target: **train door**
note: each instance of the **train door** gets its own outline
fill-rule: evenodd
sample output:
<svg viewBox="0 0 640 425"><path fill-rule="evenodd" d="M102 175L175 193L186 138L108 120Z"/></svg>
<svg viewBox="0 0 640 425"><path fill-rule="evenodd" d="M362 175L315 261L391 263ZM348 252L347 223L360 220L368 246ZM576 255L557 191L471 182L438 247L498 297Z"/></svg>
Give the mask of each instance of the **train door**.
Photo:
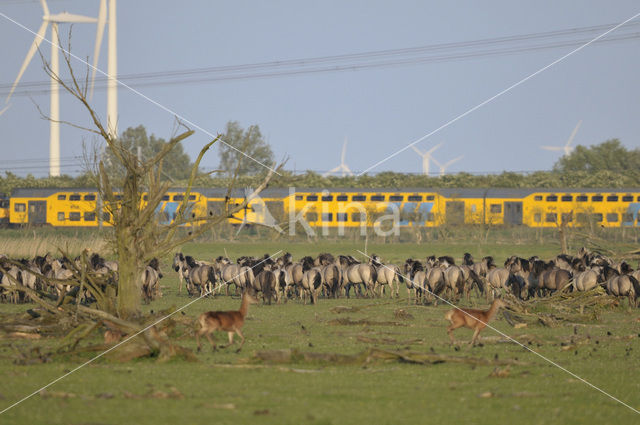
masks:
<svg viewBox="0 0 640 425"><path fill-rule="evenodd" d="M465 205L464 201L446 201L446 224L453 225L464 224L465 220Z"/></svg>
<svg viewBox="0 0 640 425"><path fill-rule="evenodd" d="M46 201L28 201L28 222L33 225L46 224Z"/></svg>
<svg viewBox="0 0 640 425"><path fill-rule="evenodd" d="M523 213L522 202L504 202L504 223L512 225L521 225L523 222Z"/></svg>

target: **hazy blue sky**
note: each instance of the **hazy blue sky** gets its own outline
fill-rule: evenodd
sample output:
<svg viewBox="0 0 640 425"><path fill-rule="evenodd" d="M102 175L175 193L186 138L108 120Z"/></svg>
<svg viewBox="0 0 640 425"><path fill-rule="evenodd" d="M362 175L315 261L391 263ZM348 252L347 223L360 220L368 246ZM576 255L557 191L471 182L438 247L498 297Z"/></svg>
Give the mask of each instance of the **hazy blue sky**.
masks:
<svg viewBox="0 0 640 425"><path fill-rule="evenodd" d="M321 1L191 1L137 0L118 3L119 71L121 75L265 62L405 48L584 27L620 22L640 12L638 1L547 1L525 2L503 1ZM339 72L310 73L256 79L213 81L173 85L140 86L140 91L213 133L222 132L227 121L236 119L244 126L257 123L278 157L289 156L288 168L326 170L337 165L344 137L349 138L347 161L352 170L362 170L575 48L570 46L510 54ZM628 147L638 147L640 87L638 83L640 38L590 46L418 145L422 150L444 141L434 156L442 162L464 155L449 171L490 172L550 169L560 154L541 150L538 145L563 145L578 121L584 120L573 144L590 145L616 136ZM8 169L19 174L47 174L49 123L40 119L34 101L48 111L49 94L35 93L13 97L11 107L0 118L0 173ZM175 123L172 116L122 87L119 91L119 130L142 124L159 137L168 137ZM34 36L0 16L0 95L0 110L4 105L4 96L15 77ZM37 32L43 11L38 1L0 0L0 11ZM93 136L68 127L62 127L62 158L82 155L83 140L90 144ZM86 24L73 27L73 52L84 58L92 54L96 27ZM374 171L420 172L421 161L411 149L382 164ZM51 13L65 11L97 16L98 0L49 0ZM86 114L67 96L62 96L61 119L86 125ZM37 55L21 81L45 81L46 77ZM210 137L200 131L184 144L192 158ZM94 102L100 114L106 110L106 92L97 90ZM62 173L78 173L80 160L65 160ZM203 168L213 169L218 161L216 150L204 157ZM640 34L640 24L635 23L619 33ZM99 66L106 71L106 37ZM560 39L551 38L533 43L552 43ZM598 34L594 33L578 37L585 40ZM43 45L47 57L51 48Z"/></svg>

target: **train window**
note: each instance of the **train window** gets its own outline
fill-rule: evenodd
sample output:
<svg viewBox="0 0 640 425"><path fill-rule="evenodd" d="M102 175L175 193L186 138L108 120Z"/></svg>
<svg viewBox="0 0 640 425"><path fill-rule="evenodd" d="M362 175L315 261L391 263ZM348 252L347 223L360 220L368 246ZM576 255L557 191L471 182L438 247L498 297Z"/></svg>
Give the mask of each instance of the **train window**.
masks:
<svg viewBox="0 0 640 425"><path fill-rule="evenodd" d="M539 223L541 222L541 213L535 213L534 216L534 222Z"/></svg>
<svg viewBox="0 0 640 425"><path fill-rule="evenodd" d="M603 221L603 217L602 213L594 213L593 216L595 221L597 222L601 222Z"/></svg>
<svg viewBox="0 0 640 425"><path fill-rule="evenodd" d="M535 197L534 195L534 200L537 201L542 201L543 197L540 195L536 195Z"/></svg>
<svg viewBox="0 0 640 425"><path fill-rule="evenodd" d="M333 201L333 196L331 195L325 195L327 196L322 196L322 201Z"/></svg>
<svg viewBox="0 0 640 425"><path fill-rule="evenodd" d="M189 200L196 200L196 195L190 195L189 198Z"/></svg>
<svg viewBox="0 0 640 425"><path fill-rule="evenodd" d="M92 194L88 194L90 195L85 195L84 198L85 201L94 201L96 200L96 196Z"/></svg>
<svg viewBox="0 0 640 425"><path fill-rule="evenodd" d="M623 213L622 216L622 221L626 223L632 223L634 220L633 213Z"/></svg>
<svg viewBox="0 0 640 425"><path fill-rule="evenodd" d="M618 201L619 197L616 195L611 195L607 196L607 201L610 202L614 202Z"/></svg>
<svg viewBox="0 0 640 425"><path fill-rule="evenodd" d="M627 196L623 196L622 199L623 202L632 202L633 200L633 196L629 195L625 195Z"/></svg>
<svg viewBox="0 0 640 425"><path fill-rule="evenodd" d="M435 214L431 212L429 212L428 214L427 212L426 221L429 222L434 222L435 220Z"/></svg>
<svg viewBox="0 0 640 425"><path fill-rule="evenodd" d="M121 194L117 194L115 195L114 196L115 200L122 200L122 198L123 198Z"/></svg>
<svg viewBox="0 0 640 425"><path fill-rule="evenodd" d="M57 197L58 200L66 200L66 195L64 194L59 194Z"/></svg>
<svg viewBox="0 0 640 425"><path fill-rule="evenodd" d="M146 195L143 195L142 199L144 200L142 201L148 201L148 195L144 194Z"/></svg>
<svg viewBox="0 0 640 425"><path fill-rule="evenodd" d="M183 201L184 199L184 195L174 195L173 197L173 201Z"/></svg>
<svg viewBox="0 0 640 425"><path fill-rule="evenodd" d="M23 203L16 203L14 206L14 211L17 212L25 212L26 210L26 205Z"/></svg>
<svg viewBox="0 0 640 425"><path fill-rule="evenodd" d="M595 195L593 196L592 197L592 202L602 202L603 198L603 196L601 195Z"/></svg>
<svg viewBox="0 0 640 425"><path fill-rule="evenodd" d="M351 218L352 221L355 222L362 222L366 221L366 215L365 213L355 212L356 213L352 213Z"/></svg>
<svg viewBox="0 0 640 425"><path fill-rule="evenodd" d="M435 199L435 196L433 195L428 195L427 197L426 195L426 200L429 201L431 201Z"/></svg>
<svg viewBox="0 0 640 425"><path fill-rule="evenodd" d="M336 220L339 222L346 222L348 219L348 214L346 213L336 213Z"/></svg>
<svg viewBox="0 0 640 425"><path fill-rule="evenodd" d="M0 208L8 208L10 203L10 201L8 200L1 200L0 203Z"/></svg>
<svg viewBox="0 0 640 425"><path fill-rule="evenodd" d="M555 213L547 213L546 216L545 221L549 223L556 223L557 221L557 214Z"/></svg>
<svg viewBox="0 0 640 425"><path fill-rule="evenodd" d="M352 197L352 201L361 202L366 201L366 196L362 195L355 195L353 196Z"/></svg>
<svg viewBox="0 0 640 425"><path fill-rule="evenodd" d="M81 195L77 194L71 194L73 195L69 195L69 200L72 201L77 201L81 200Z"/></svg>
<svg viewBox="0 0 640 425"><path fill-rule="evenodd" d="M69 221L80 221L81 217L80 212L70 212L69 215Z"/></svg>
<svg viewBox="0 0 640 425"><path fill-rule="evenodd" d="M376 201L378 202L386 200L384 195L372 195L371 197L371 201Z"/></svg>
<svg viewBox="0 0 640 425"><path fill-rule="evenodd" d="M579 202L584 202L588 201L588 196L584 195L579 195L576 197L576 201Z"/></svg>
<svg viewBox="0 0 640 425"><path fill-rule="evenodd" d="M318 196L316 195L308 195L306 199L308 201L316 201L318 200Z"/></svg>
<svg viewBox="0 0 640 425"><path fill-rule="evenodd" d="M309 212L305 214L305 217L307 221L314 222L318 220L318 216L317 213L313 212Z"/></svg>
<svg viewBox="0 0 640 425"><path fill-rule="evenodd" d="M63 212L58 212L57 217L58 221L64 221L65 219L65 213Z"/></svg>
<svg viewBox="0 0 640 425"><path fill-rule="evenodd" d="M96 220L96 216L95 212L85 212L84 215L84 221L94 221Z"/></svg>
<svg viewBox="0 0 640 425"><path fill-rule="evenodd" d="M111 216L110 213L106 212L104 212L103 215L103 221L107 222L111 220Z"/></svg>
<svg viewBox="0 0 640 425"><path fill-rule="evenodd" d="M640 196L638 196L637 199L638 202L640 202Z"/></svg>
<svg viewBox="0 0 640 425"><path fill-rule="evenodd" d="M303 195L295 195L295 199L296 201L300 201L304 199Z"/></svg>
<svg viewBox="0 0 640 425"><path fill-rule="evenodd" d="M393 202L402 202L404 198L403 196L399 195L390 195L389 200Z"/></svg>
<svg viewBox="0 0 640 425"><path fill-rule="evenodd" d="M163 201L169 201L170 198L169 195L164 195L162 198Z"/></svg>
<svg viewBox="0 0 640 425"><path fill-rule="evenodd" d="M423 197L419 195L411 195L409 196L408 197L408 201L411 202L422 202Z"/></svg>
<svg viewBox="0 0 640 425"><path fill-rule="evenodd" d="M343 202L348 201L348 196L346 195L339 195L336 197L337 201Z"/></svg>
<svg viewBox="0 0 640 425"><path fill-rule="evenodd" d="M569 223L573 221L573 216L571 212L567 212L569 213L562 213L561 217L562 223Z"/></svg>
<svg viewBox="0 0 640 425"><path fill-rule="evenodd" d="M500 204L491 204L490 207L490 212L493 213L501 213L502 211L502 205Z"/></svg>
<svg viewBox="0 0 640 425"><path fill-rule="evenodd" d="M564 195L561 197L561 201L564 202L572 202L573 200L573 196L569 195Z"/></svg>
<svg viewBox="0 0 640 425"><path fill-rule="evenodd" d="M333 221L333 214L331 213L322 213L322 221L325 222L329 222Z"/></svg>
<svg viewBox="0 0 640 425"><path fill-rule="evenodd" d="M558 198L557 195L550 195L546 197L546 201L549 202L556 202Z"/></svg>
<svg viewBox="0 0 640 425"><path fill-rule="evenodd" d="M618 222L619 219L619 215L616 213L607 213L607 215L606 217L608 222Z"/></svg>

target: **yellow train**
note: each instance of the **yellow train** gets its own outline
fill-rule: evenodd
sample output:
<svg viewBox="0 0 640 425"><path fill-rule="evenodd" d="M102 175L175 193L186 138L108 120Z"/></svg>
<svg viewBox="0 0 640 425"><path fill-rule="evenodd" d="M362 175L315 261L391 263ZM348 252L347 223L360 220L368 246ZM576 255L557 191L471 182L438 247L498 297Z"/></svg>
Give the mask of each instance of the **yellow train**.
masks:
<svg viewBox="0 0 640 425"><path fill-rule="evenodd" d="M594 223L604 227L638 226L638 212L640 208L640 189L384 189L285 189L275 188L263 191L259 197L250 200L248 207L229 218L229 222L278 226L303 221L311 227L345 227L376 226L383 220L392 220L401 227L473 224L502 225L522 225L533 227L577 226ZM91 227L111 225L111 215L108 207L102 204L95 189L49 189L15 189L9 198L0 199L0 217L11 226L46 225L57 227ZM225 206L226 189L198 188L191 191L188 205L196 215L221 214ZM158 208L159 219L166 222L173 220L178 206L184 199L184 189L169 190ZM236 189L228 201L233 205L240 204L245 198L244 192ZM143 205L146 200L144 194L139 202Z"/></svg>

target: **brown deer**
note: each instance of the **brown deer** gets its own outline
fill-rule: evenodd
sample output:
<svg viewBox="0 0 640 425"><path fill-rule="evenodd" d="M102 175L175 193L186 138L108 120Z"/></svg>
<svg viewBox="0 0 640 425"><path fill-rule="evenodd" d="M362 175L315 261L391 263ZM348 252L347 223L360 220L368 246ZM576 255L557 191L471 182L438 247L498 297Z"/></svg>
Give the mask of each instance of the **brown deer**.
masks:
<svg viewBox="0 0 640 425"><path fill-rule="evenodd" d="M452 324L446 329L451 340L451 344L455 343L453 335L454 330L461 327L465 327L475 330L470 344L475 345L477 341L479 334L487 325L497 312L500 307L504 307L506 304L500 299L495 299L488 310L484 311L475 309L461 309L455 308L448 311L445 315L445 319L449 320Z"/></svg>
<svg viewBox="0 0 640 425"><path fill-rule="evenodd" d="M200 337L204 335L212 345L213 351L217 351L217 346L211 335L216 330L224 331L228 332L229 344L222 347L225 348L233 344L234 333L237 333L241 340L240 346L235 352L239 352L244 344L245 340L241 330L243 326L245 318L247 314L249 304L255 304L259 302L252 296L245 291L242 298L241 306L239 311L211 311L203 313L198 317L197 321L200 325L200 329L196 332L196 336L198 347L198 353L201 349Z"/></svg>

